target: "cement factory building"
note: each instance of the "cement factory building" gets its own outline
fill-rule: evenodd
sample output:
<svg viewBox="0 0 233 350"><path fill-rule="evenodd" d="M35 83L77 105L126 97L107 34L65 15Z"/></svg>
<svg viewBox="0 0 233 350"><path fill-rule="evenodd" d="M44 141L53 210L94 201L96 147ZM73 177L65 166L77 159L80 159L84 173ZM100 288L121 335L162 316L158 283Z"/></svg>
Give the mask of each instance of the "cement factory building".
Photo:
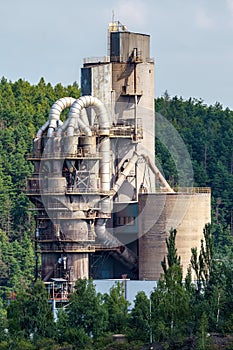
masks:
<svg viewBox="0 0 233 350"><path fill-rule="evenodd" d="M166 239L171 228L177 228L177 248L185 272L190 260L191 248L200 246L204 225L210 222L210 190L190 187L176 190L172 189L155 164L155 139L156 121L154 107L154 62L150 55L150 35L129 32L126 27L117 22L109 24L108 39L108 55L102 58L85 59L81 74L81 86L82 96L77 99L65 97L55 102L51 108L48 120L38 131L34 140L33 153L30 158L34 165L34 174L28 181L28 195L35 206L36 214L36 252L41 254L42 267L38 274L46 283L53 279L61 279L72 285L78 278L91 277L95 279L116 278L126 277L131 279L158 280L161 273L161 262L166 254ZM62 122L61 114L67 107L69 111L68 117Z"/></svg>

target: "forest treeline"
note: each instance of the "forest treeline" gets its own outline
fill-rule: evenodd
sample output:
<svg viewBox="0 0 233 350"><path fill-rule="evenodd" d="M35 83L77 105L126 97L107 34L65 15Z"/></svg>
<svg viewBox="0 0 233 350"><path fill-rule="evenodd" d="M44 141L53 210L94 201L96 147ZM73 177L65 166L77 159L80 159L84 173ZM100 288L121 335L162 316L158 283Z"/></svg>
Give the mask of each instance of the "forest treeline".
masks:
<svg viewBox="0 0 233 350"><path fill-rule="evenodd" d="M167 255L161 263L164 272L149 296L143 291L137 293L132 306L125 298L124 283L118 281L111 288L109 293L101 294L96 292L95 286L92 280L81 279L76 282L74 290L66 307L58 311L56 322L52 312L52 308L48 301L48 295L43 282L39 281L19 289L7 307L0 301L0 349L33 350L41 349L48 350L105 350L188 349L206 350L221 349L232 349L233 345L233 266L232 259L218 260L214 258L213 238L210 223L204 227L204 238L201 243L201 249L199 253L193 247L189 270L184 276L176 247L176 230L171 230L167 241ZM113 340L113 334L123 334L126 339L126 343L120 344ZM192 283L191 274L194 273L196 284ZM216 344L216 334L218 340Z"/></svg>
<svg viewBox="0 0 233 350"><path fill-rule="evenodd" d="M21 79L15 82L2 78L0 82L0 296L2 301L1 316L6 313L7 293L13 290L21 293L21 285L25 286L25 294L30 296L34 272L34 251L33 240L35 227L34 216L30 202L25 194L26 178L30 177L33 170L32 165L27 159L27 155L32 151L32 143L38 129L47 121L52 104L58 99L65 96L70 96L76 98L80 97L80 89L77 83L64 87L60 84L53 86L42 79L35 86ZM162 114L168 121L172 123L184 141L191 157L194 173L194 186L211 187L212 195L212 218L211 233L213 237L214 258L218 261L224 261L225 272L219 275L219 280L224 279L226 275L232 274L232 266L229 262L233 251L233 242L232 238L233 228L233 149L232 145L233 135L233 111L223 108L218 102L213 106L206 106L202 100L192 99L184 100L180 97L169 97L168 93L155 100L156 111ZM165 175L170 184L175 187L177 183L175 166L172 157L160 142L156 139L156 153ZM200 313L200 320L203 315L203 323L211 325L208 312ZM156 326L161 328L161 334L168 332L162 322ZM215 290L217 297L219 292Z"/></svg>
<svg viewBox="0 0 233 350"><path fill-rule="evenodd" d="M2 77L0 83L0 284L2 287L0 293L4 293L4 288L16 288L21 285L22 281L29 281L33 279L34 271L34 248L32 240L34 236L35 224L34 218L35 212L30 210L32 207L25 193L26 185L26 178L29 178L33 170L32 164L27 160L27 156L32 150L33 140L38 130L48 119L50 109L54 102L60 98L67 96L78 98L80 95L80 90L76 82L64 88L60 83L53 87L50 83L46 83L42 77L37 85L32 85L28 82L21 79L13 83Z"/></svg>
<svg viewBox="0 0 233 350"><path fill-rule="evenodd" d="M227 108L225 110L218 101L214 106L208 106L204 104L203 100L190 98L189 100L184 100L176 96L171 99L166 91L164 95L157 99L155 104L157 112L161 113L175 128L182 138L191 158L194 176L194 186L201 187L210 187L212 195L212 223L214 235L214 243L217 251L221 256L232 250L233 220L233 136L233 111ZM162 166L165 176L173 187L176 187L177 177L177 172L174 161L168 151L159 140L156 139L156 156Z"/></svg>

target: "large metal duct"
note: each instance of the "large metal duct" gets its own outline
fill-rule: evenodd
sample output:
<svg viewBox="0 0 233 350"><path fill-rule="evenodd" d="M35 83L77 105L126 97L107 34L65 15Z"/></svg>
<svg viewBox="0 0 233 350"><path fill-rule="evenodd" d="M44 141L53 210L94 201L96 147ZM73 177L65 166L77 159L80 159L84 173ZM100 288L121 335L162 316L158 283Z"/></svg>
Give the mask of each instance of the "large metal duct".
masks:
<svg viewBox="0 0 233 350"><path fill-rule="evenodd" d="M69 97L62 98L54 103L50 111L49 120L38 132L39 138L48 127L47 137L52 137L54 129L57 128L57 135L58 137L65 133L65 135L72 138L76 130L78 129L89 137L93 136L92 130L86 112L86 108L92 107L96 114L99 126L99 134L103 137L99 146L99 152L101 156L99 172L101 181L101 191L106 193L106 197L101 200L101 212L108 215L111 211L112 199L119 189L140 157L144 159L155 175L161 184L165 192L173 193L174 192L158 169L147 155L139 154L135 152L124 170L119 175L111 191L110 190L110 141L109 137L110 129L110 121L104 105L100 100L92 96L84 96L76 100ZM110 248L116 247L116 251L112 252L113 256L125 265L132 270L136 267L137 261L137 256L120 242L117 238L107 231L106 226L106 219L97 219L95 227L98 242ZM71 106L68 117L64 123L58 127L58 123L60 120L60 114L65 108Z"/></svg>
<svg viewBox="0 0 233 350"><path fill-rule="evenodd" d="M87 119L86 117L84 121L84 117L85 104L82 97L74 101L76 107L75 111L73 107L70 111L68 117L61 127L59 128L57 132L58 136L61 136L67 129L70 124L71 119L72 117L72 132L68 134L65 135L69 136L73 136L74 132L74 130L78 128L82 130L87 136L92 136L92 133L89 124L88 117Z"/></svg>
<svg viewBox="0 0 233 350"><path fill-rule="evenodd" d="M150 157L144 154L138 155L142 157L143 157L156 177L162 185L165 191L170 193L174 193L174 191L170 186L157 167L151 160Z"/></svg>
<svg viewBox="0 0 233 350"><path fill-rule="evenodd" d="M117 193L119 189L122 185L123 183L126 179L132 169L135 165L138 159L139 155L136 153L134 153L132 157L129 161L127 165L123 171L118 174L118 178L117 180L113 186L112 191L112 196L113 196Z"/></svg>
<svg viewBox="0 0 233 350"><path fill-rule="evenodd" d="M36 139L37 139L41 138L44 131L48 128L49 124L49 119L38 131L36 135Z"/></svg>
<svg viewBox="0 0 233 350"><path fill-rule="evenodd" d="M105 247L117 249L111 253L111 255L131 270L136 270L137 268L138 259L136 254L125 246L126 245L123 246L121 241L120 241L110 233L107 231L106 226L106 220L104 219L98 219L95 229L97 237L99 243L103 244Z"/></svg>
<svg viewBox="0 0 233 350"><path fill-rule="evenodd" d="M63 97L55 102L52 106L50 110L49 119L49 124L48 129L47 136L50 137L52 136L55 129L56 127L57 129L57 123L60 119L61 112L66 108L71 106L75 101L75 99L71 97Z"/></svg>
<svg viewBox="0 0 233 350"><path fill-rule="evenodd" d="M118 191L121 186L127 177L139 158L142 157L146 162L147 163L154 174L163 187L164 191L170 193L174 193L174 191L167 182L159 170L150 158L150 157L144 154L139 154L135 152L134 153L132 157L123 171L119 173L118 178L113 187L112 192L112 196L114 196Z"/></svg>
<svg viewBox="0 0 233 350"><path fill-rule="evenodd" d="M98 119L100 131L100 136L105 136L101 142L99 147L99 151L101 156L100 167L101 187L102 191L106 192L110 191L110 164L109 166L110 158L110 142L109 138L110 128L110 121L105 107L102 102L98 99L92 96L82 96L73 103L70 109L68 117L64 124L58 129L58 136L61 136L62 132L66 131L66 136L73 136L75 129L77 125L87 136L92 136L92 132L90 126L85 124L87 120L82 113L82 110L88 107L92 107L96 114ZM109 203L108 199L102 201L103 207L107 207L107 201Z"/></svg>
<svg viewBox="0 0 233 350"><path fill-rule="evenodd" d="M58 130L58 136L60 136L66 131L66 136L73 136L77 126L88 136L92 136L92 132L90 126L86 124L87 122L87 116L81 112L88 107L92 107L96 113L99 124L100 134L103 138L99 146L99 152L101 155L100 167L101 189L107 196L101 202L101 211L104 213L110 213L112 200L108 196L110 189L110 142L109 137L110 127L110 123L108 115L104 105L99 99L91 96L83 96L74 102L70 109L69 116L65 122ZM122 243L115 237L106 230L106 219L99 219L95 227L99 243L101 243L110 248L115 247L119 247L116 252L111 253L116 259L120 260L123 264L127 266L132 270L136 268L137 260L137 256L130 250L126 247L122 249ZM132 159L131 165L135 164L137 157L135 154L135 161Z"/></svg>
<svg viewBox="0 0 233 350"><path fill-rule="evenodd" d="M89 125L89 120L88 118L86 109L82 109L81 112L80 116L80 120L79 121L81 120L84 124L85 125ZM78 129L78 122L77 120L77 126L76 126Z"/></svg>
<svg viewBox="0 0 233 350"><path fill-rule="evenodd" d="M65 108L69 107L74 103L75 99L71 97L63 97L55 102L52 106L50 110L49 116L49 120L39 129L36 135L36 138L41 138L44 131L48 128L48 131L47 136L50 137L52 136L53 132L56 127L62 125L57 125L57 123L61 123L60 118L61 113Z"/></svg>
<svg viewBox="0 0 233 350"><path fill-rule="evenodd" d="M98 98L91 96L83 96L74 102L70 109L69 115L67 120L67 124L64 125L63 130L67 127L67 136L71 136L73 135L76 123L76 119L80 120L80 115L81 111L83 108L92 107L95 111L98 119L100 130L101 135L105 135L108 136L110 131L110 122L106 109L104 105Z"/></svg>

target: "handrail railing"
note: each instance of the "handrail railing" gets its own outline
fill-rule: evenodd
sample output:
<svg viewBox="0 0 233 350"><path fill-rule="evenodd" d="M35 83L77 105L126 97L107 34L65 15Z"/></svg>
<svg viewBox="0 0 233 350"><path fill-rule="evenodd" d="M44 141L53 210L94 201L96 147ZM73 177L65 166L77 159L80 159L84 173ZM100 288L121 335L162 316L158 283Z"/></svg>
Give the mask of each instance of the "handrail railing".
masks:
<svg viewBox="0 0 233 350"><path fill-rule="evenodd" d="M73 188L67 189L58 187L52 188L29 188L25 189L25 192L29 194L37 194L44 195L55 194L59 195L64 194L62 195L71 194L87 194L112 195L112 191L106 191L101 189L83 188Z"/></svg>
<svg viewBox="0 0 233 350"><path fill-rule="evenodd" d="M83 159L84 158L97 159L101 159L101 156L99 152L93 153L83 151L85 152L82 152L78 151L73 153L63 152L44 152L41 154L28 154L27 157L28 160L39 159L39 158L43 160L44 159L65 159L67 158L69 159L76 158L74 159L79 158Z"/></svg>
<svg viewBox="0 0 233 350"><path fill-rule="evenodd" d="M211 188L209 187L175 187L173 193L168 193L170 194L182 195L183 194L206 194L211 193ZM168 192L165 189L161 188L150 188L144 187L139 189L139 194L167 194Z"/></svg>

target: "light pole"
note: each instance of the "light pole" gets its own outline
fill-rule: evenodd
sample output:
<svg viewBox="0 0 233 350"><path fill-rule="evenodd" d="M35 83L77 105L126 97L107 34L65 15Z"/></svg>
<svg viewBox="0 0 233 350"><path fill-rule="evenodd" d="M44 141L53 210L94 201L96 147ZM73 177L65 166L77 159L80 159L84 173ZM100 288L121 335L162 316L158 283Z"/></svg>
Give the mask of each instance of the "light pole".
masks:
<svg viewBox="0 0 233 350"><path fill-rule="evenodd" d="M150 350L153 350L152 341L153 341L152 338L153 340L152 333L152 326L151 317L152 319L151 314L151 295L150 293L149 304L149 315L150 327L149 331L150 337Z"/></svg>

